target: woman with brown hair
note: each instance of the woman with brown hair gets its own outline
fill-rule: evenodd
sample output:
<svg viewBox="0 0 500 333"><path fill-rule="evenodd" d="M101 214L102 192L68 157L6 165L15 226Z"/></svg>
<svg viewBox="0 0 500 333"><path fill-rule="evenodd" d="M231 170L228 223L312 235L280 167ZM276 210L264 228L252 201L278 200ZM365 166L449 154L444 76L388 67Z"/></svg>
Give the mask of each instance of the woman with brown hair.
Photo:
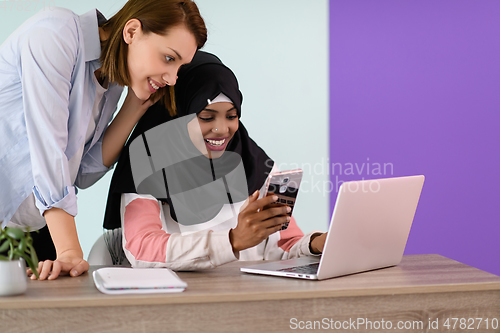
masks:
<svg viewBox="0 0 500 333"><path fill-rule="evenodd" d="M34 230L47 226L51 237L36 244L37 251L43 252L54 240L55 254L42 255L39 267L40 279L54 279L63 274L77 276L88 270L89 266L85 260L78 240L74 218L77 213L76 187L85 188L93 184L109 170L115 162L130 132L149 106L161 98L171 114L175 114L175 107L171 98L179 67L190 62L196 51L204 45L207 35L206 28L195 3L190 0L129 0L119 12L107 21L96 9L81 16L62 8L41 12L23 24L0 46L0 189L0 219L2 227L9 226ZM128 86L128 94L120 110L110 123L124 86Z"/></svg>

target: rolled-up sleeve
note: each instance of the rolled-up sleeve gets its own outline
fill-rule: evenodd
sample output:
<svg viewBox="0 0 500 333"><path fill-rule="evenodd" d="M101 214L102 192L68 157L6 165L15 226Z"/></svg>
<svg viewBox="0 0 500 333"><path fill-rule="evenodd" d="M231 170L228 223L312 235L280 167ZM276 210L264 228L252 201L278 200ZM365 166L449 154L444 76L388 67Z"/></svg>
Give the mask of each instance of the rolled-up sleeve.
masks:
<svg viewBox="0 0 500 333"><path fill-rule="evenodd" d="M75 189L72 184L68 163L68 158L65 153L68 141L69 97L72 86L71 79L78 55L78 30L75 21L69 18L66 22L61 22L60 26L50 25L39 27L27 36L21 44L21 78L22 84L26 126L29 144L34 186L33 190L36 200L36 205L42 214L47 210L54 207L61 208L74 217L77 213L76 196Z"/></svg>

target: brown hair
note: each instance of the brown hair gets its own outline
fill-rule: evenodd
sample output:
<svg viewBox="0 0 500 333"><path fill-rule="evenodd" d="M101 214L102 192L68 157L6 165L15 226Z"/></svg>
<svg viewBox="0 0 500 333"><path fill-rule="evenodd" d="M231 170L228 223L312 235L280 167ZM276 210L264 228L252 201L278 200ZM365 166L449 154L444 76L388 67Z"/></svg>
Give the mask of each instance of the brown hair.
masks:
<svg viewBox="0 0 500 333"><path fill-rule="evenodd" d="M137 19L141 22L142 28L145 33L153 33L161 35L166 35L169 29L183 23L194 36L197 43L198 49L204 45L207 39L207 29L196 4L191 0L129 0L120 11L103 24L101 27L110 32L109 38L101 44L101 54L100 59L102 63L101 74L107 76L110 82L115 82L123 86L128 86L130 83L127 61L127 55L128 47L123 38L123 30L127 22L131 19ZM174 94L174 87L170 86L168 92L164 90L168 88L161 88L149 98L154 99L160 96L162 101L173 117L176 113Z"/></svg>

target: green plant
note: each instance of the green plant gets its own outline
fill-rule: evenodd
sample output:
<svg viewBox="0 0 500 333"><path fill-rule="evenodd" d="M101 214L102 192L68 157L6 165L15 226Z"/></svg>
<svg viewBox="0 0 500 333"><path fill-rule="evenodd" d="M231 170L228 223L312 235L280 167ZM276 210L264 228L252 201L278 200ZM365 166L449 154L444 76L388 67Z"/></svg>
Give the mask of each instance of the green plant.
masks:
<svg viewBox="0 0 500 333"><path fill-rule="evenodd" d="M0 260L8 261L11 260L17 260L22 257L38 279L39 275L35 265L38 265L38 258L35 250L33 246L33 240L29 232L16 228L11 228L7 227L0 231Z"/></svg>

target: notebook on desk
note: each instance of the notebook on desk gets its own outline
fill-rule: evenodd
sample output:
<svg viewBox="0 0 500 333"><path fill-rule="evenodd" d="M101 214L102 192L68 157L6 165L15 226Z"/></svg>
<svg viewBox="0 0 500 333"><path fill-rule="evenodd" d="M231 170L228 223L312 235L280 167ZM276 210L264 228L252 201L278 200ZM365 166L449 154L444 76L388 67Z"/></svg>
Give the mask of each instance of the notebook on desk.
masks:
<svg viewBox="0 0 500 333"><path fill-rule="evenodd" d="M304 257L269 263L259 264L241 268L242 272L306 279L320 280L392 266L399 264L402 258L424 181L424 175L415 176L345 182L340 187L324 247L322 257Z"/></svg>
<svg viewBox="0 0 500 333"><path fill-rule="evenodd" d="M150 293L165 293L182 292L188 285L183 281L171 270L167 268L141 268L119 267L106 267L98 269L93 272L93 277L96 288L103 293L108 294Z"/></svg>

